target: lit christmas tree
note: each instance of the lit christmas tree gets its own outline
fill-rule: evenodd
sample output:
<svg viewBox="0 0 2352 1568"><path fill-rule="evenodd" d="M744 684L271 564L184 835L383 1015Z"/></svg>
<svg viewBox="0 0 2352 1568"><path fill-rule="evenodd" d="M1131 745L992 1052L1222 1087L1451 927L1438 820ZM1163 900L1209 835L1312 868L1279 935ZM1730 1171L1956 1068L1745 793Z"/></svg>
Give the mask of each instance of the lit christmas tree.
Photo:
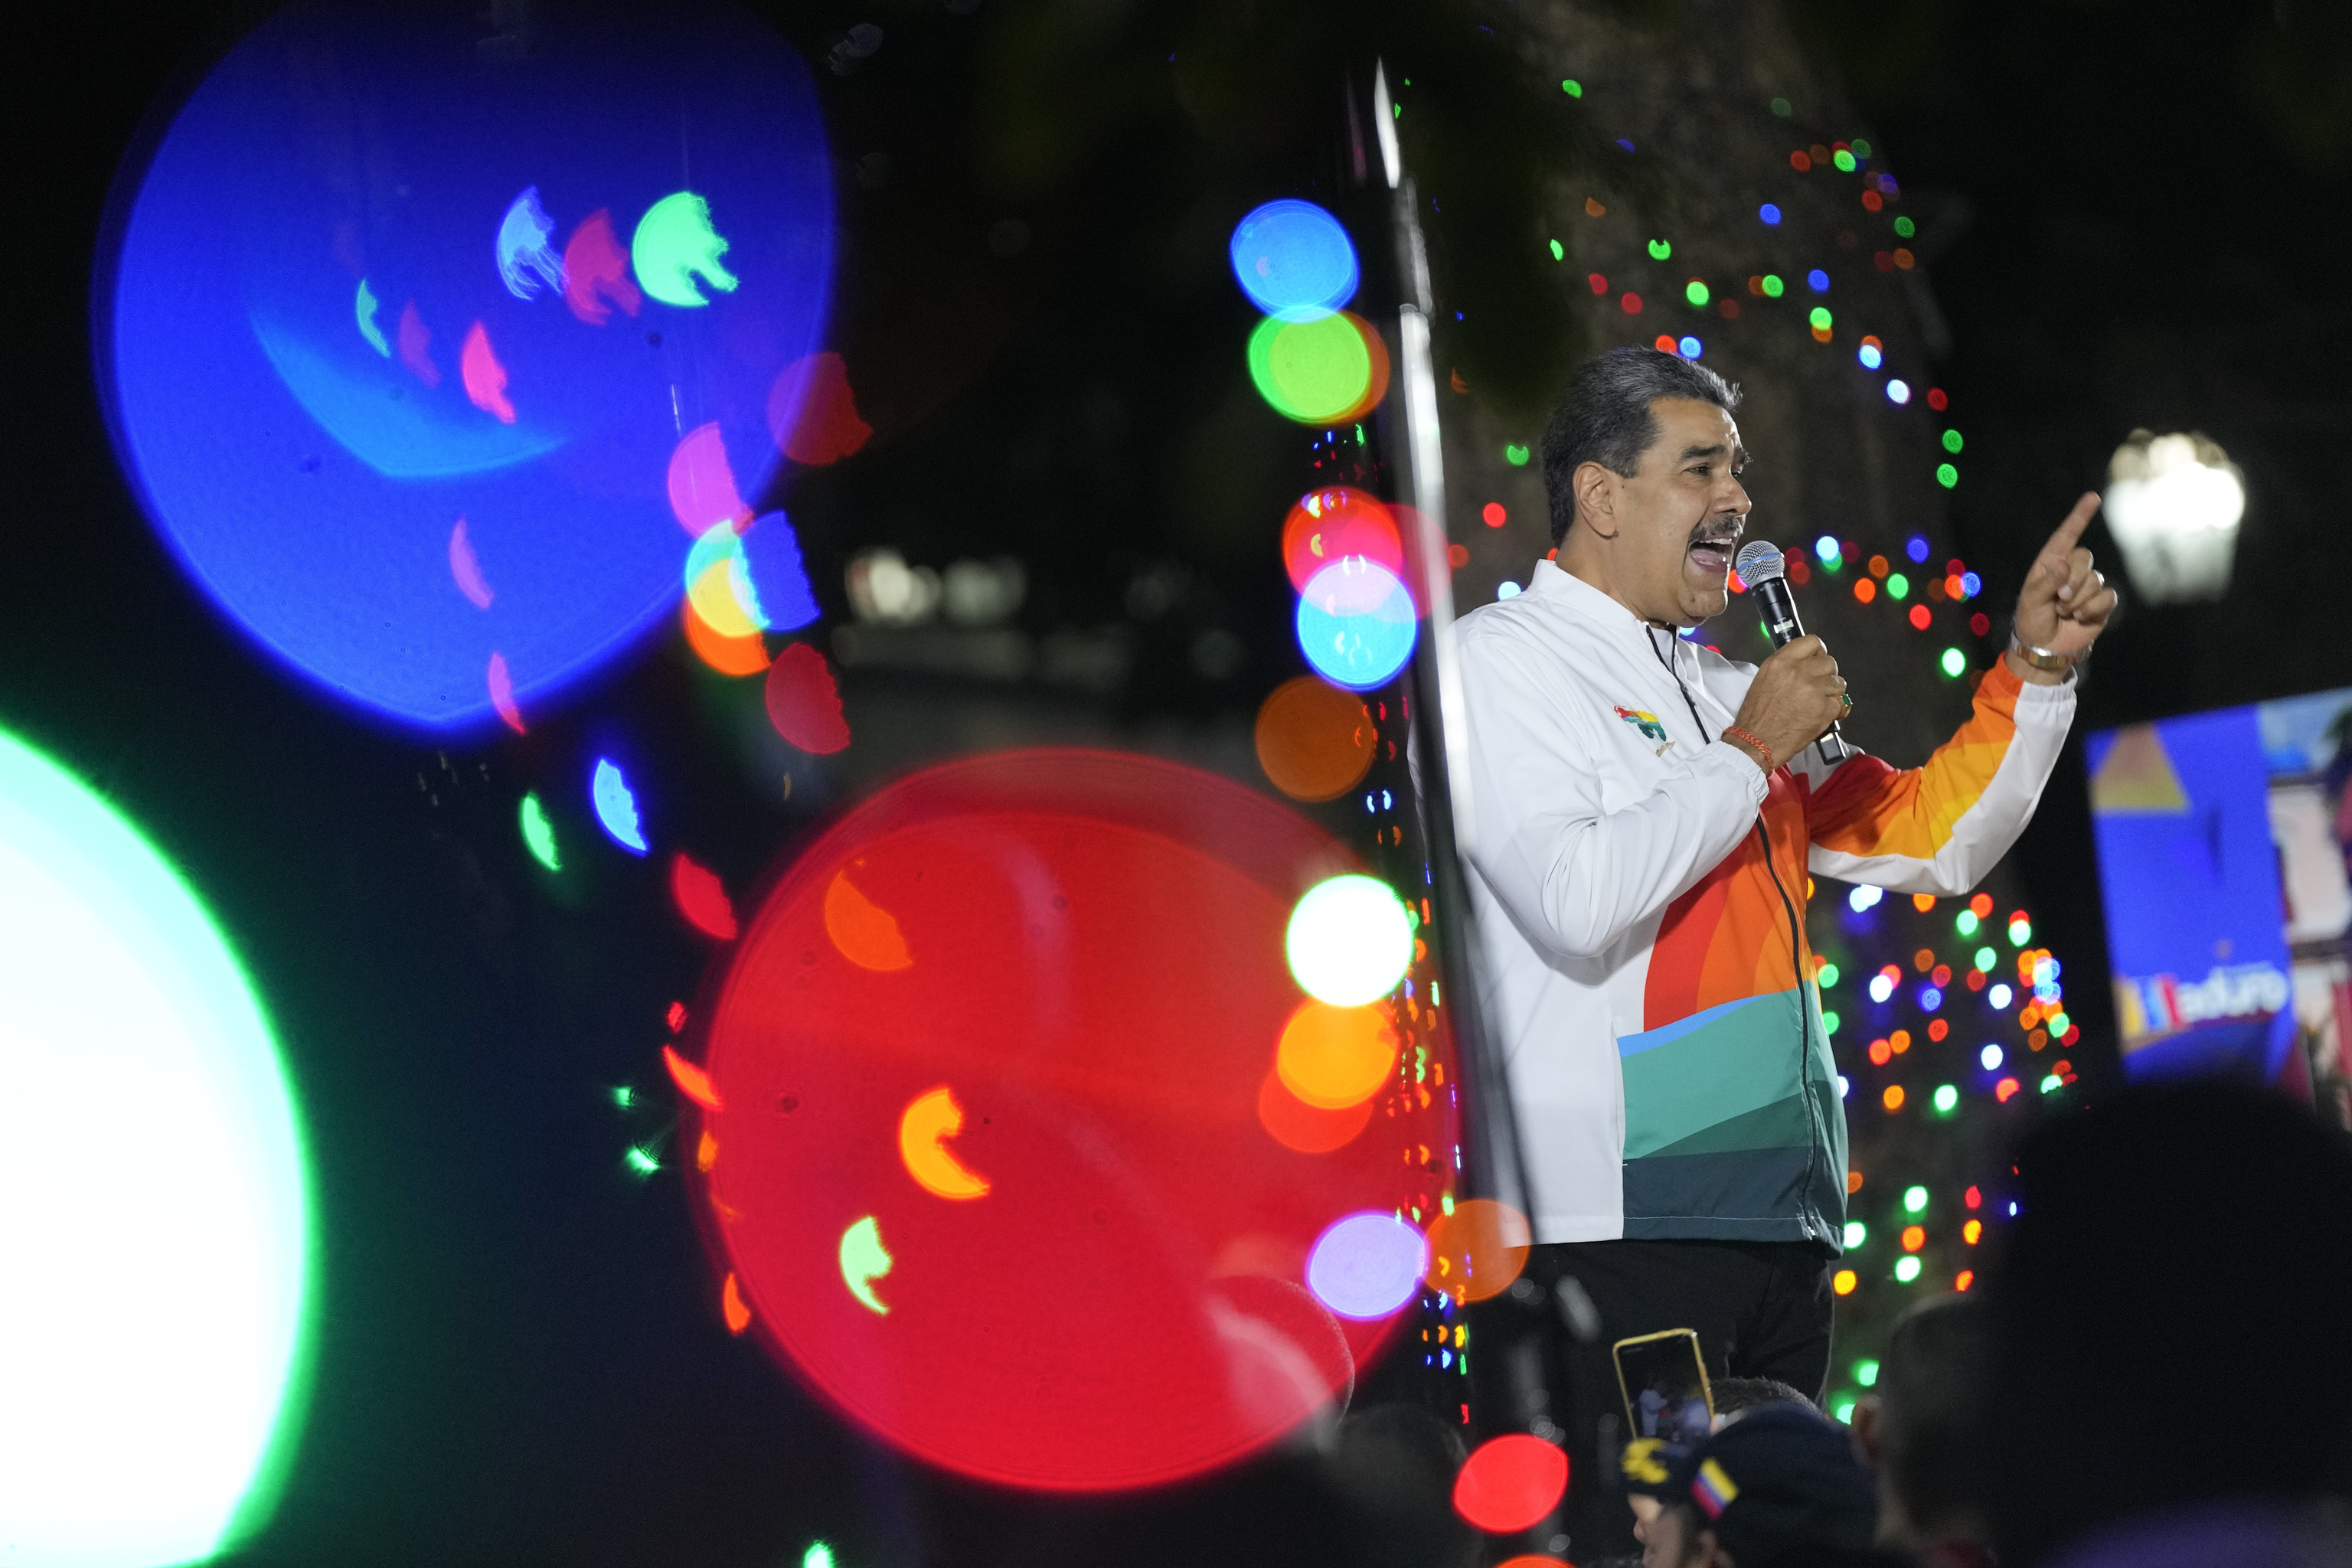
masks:
<svg viewBox="0 0 2352 1568"><path fill-rule="evenodd" d="M1965 429L1931 368L1946 332L1925 279L1934 225L1907 208L1899 176L1772 12L1756 7L1666 36L1587 8L1522 6L1520 52L1580 118L1583 175L1552 184L1548 232L1525 238L1555 268L1588 353L1636 343L1685 354L1744 385L1740 426L1755 461L1745 480L1757 503L1748 533L1784 546L1810 627L1826 638L1855 693L1848 738L1898 766L1920 765L1965 717L1972 686L2003 647L2006 606L1981 602L1981 578L1948 547L1948 497L1966 480ZM1843 1079L1851 1144L1846 1255L1837 1263L1838 1325L1827 1403L1842 1417L1876 1374L1876 1353L1895 1316L1929 1292L1971 1286L1981 1237L2010 1213L2005 1149L2023 1118L2063 1099L2080 1032L2065 1016L2062 964L2042 946L2005 867L1966 897L1938 900L1815 881L1808 915L1822 1006ZM1478 259L1450 239L1447 192L1432 189L1423 216L1430 232L1458 596L1463 606L1517 593L1549 542L1548 508L1532 453L1546 409L1517 390L1511 321L1481 321L1464 275ZM1737 659L1761 660L1770 646L1735 597L1730 614L1693 635ZM1402 88L1400 121L1409 165L1416 134L1413 92ZM2017 497L2053 510L2062 497Z"/></svg>

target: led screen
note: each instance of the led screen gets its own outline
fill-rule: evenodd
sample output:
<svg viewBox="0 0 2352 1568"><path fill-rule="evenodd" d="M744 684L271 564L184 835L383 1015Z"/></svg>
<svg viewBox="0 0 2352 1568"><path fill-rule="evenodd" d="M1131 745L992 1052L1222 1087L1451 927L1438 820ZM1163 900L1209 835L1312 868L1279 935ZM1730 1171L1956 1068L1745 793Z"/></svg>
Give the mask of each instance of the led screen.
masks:
<svg viewBox="0 0 2352 1568"><path fill-rule="evenodd" d="M2352 724L2352 690L2338 690L2103 731L2091 737L2087 757L2123 1063L2136 1079L2205 1071L2254 1077L2307 1089L2311 1074L2335 1075L2342 1018L2352 1006L2345 940L2352 911L2346 861L2352 828L2346 785L2352 754L2342 743Z"/></svg>

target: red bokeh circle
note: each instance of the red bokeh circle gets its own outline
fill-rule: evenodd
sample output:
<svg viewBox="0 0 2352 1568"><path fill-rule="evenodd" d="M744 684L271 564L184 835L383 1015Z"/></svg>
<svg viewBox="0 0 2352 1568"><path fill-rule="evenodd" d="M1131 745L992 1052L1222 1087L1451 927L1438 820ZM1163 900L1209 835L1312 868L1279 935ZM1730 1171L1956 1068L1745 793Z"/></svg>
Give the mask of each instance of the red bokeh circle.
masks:
<svg viewBox="0 0 2352 1568"><path fill-rule="evenodd" d="M1570 1477L1569 1457L1560 1447L1530 1435L1514 1433L1491 1439L1473 1452L1456 1477L1453 1500L1458 1513L1475 1527L1492 1533L1509 1533L1526 1530L1546 1518L1559 1503Z"/></svg>
<svg viewBox="0 0 2352 1568"><path fill-rule="evenodd" d="M788 742L814 754L830 754L848 746L851 737L832 671L821 654L806 644L794 642L782 648L770 667L764 687L764 701L772 724Z"/></svg>
<svg viewBox="0 0 2352 1568"><path fill-rule="evenodd" d="M1398 1150L1451 1142L1450 1121L1402 1099L1370 1128L1324 1150L1277 1138L1261 1119L1262 1092L1285 1022L1301 997L1284 963L1284 926L1298 895L1353 862L1338 842L1289 808L1213 775L1139 756L1040 750L974 759L913 774L852 810L790 864L748 924L703 1011L702 1060L721 1109L699 1113L711 1157L698 1186L708 1235L755 1329L788 1367L861 1426L933 1464L1000 1483L1047 1490L1108 1490L1168 1482L1244 1457L1345 1395L1358 1366L1389 1342L1397 1322L1340 1321L1304 1289L1307 1251L1336 1217L1423 1202L1427 1176ZM862 1302L844 1271L847 1255L871 1300Z"/></svg>
<svg viewBox="0 0 2352 1568"><path fill-rule="evenodd" d="M772 383L767 406L767 423L779 448L795 463L812 466L827 465L859 451L874 433L858 411L843 356L830 350L793 363Z"/></svg>
<svg viewBox="0 0 2352 1568"><path fill-rule="evenodd" d="M1408 578L1401 533L1390 505L1361 490L1335 485L1307 494L1287 514L1281 539L1283 557L1293 589L1302 593L1318 572L1346 556L1362 557L1382 566L1401 581Z"/></svg>

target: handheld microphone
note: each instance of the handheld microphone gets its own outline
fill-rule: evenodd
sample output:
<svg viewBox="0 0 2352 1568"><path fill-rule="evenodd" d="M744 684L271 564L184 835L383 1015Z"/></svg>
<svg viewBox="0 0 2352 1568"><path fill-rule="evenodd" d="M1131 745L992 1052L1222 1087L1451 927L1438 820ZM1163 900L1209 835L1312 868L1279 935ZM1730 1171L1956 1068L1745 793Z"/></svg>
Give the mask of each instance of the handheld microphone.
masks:
<svg viewBox="0 0 2352 1568"><path fill-rule="evenodd" d="M1735 560L1735 570L1757 600L1768 635L1776 649L1806 635L1786 574L1785 558L1779 546L1759 539L1741 547ZM1832 721L1816 744L1824 762L1834 766L1851 755L1843 742L1838 722Z"/></svg>

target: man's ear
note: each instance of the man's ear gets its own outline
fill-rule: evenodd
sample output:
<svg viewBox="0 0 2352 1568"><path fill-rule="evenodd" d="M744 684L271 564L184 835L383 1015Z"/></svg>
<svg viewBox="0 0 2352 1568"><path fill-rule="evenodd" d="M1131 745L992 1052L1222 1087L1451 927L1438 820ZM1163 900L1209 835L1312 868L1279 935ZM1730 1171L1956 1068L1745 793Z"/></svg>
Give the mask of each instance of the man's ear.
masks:
<svg viewBox="0 0 2352 1568"><path fill-rule="evenodd" d="M1697 1543L1702 1552L1698 1559L1703 1568L1737 1568L1735 1558L1720 1544L1713 1530L1705 1530L1698 1534Z"/></svg>
<svg viewBox="0 0 2352 1568"><path fill-rule="evenodd" d="M1618 477L1604 465L1596 461L1587 461L1578 467L1571 478L1570 489L1578 514L1601 537L1613 537L1617 529L1614 510Z"/></svg>
<svg viewBox="0 0 2352 1568"><path fill-rule="evenodd" d="M1852 1415L1852 1434L1857 1456L1866 1468L1875 1470L1882 1467L1884 1458L1883 1411L1880 1396L1872 1394L1864 1395L1857 1401Z"/></svg>

